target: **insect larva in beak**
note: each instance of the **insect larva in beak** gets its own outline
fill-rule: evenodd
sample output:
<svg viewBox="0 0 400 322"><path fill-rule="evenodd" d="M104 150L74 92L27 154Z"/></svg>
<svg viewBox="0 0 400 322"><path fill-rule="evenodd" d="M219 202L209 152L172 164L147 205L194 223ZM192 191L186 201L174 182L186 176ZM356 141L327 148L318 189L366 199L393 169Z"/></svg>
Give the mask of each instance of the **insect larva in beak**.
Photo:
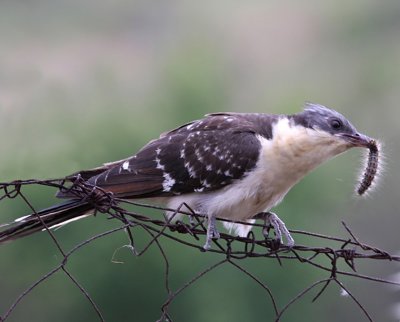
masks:
<svg viewBox="0 0 400 322"><path fill-rule="evenodd" d="M357 188L357 192L359 195L363 195L370 187L372 184L378 171L379 161L379 150L377 142L375 140L371 140L369 143L368 147L369 149L369 153L366 168L362 176L362 178Z"/></svg>

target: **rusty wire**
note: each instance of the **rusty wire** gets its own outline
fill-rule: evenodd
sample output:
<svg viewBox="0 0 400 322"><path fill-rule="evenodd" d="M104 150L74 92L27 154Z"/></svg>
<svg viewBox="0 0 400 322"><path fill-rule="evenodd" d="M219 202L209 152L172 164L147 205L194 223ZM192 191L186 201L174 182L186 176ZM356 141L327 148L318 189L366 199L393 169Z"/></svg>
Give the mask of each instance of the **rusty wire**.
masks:
<svg viewBox="0 0 400 322"><path fill-rule="evenodd" d="M59 264L27 288L0 317L1 322L6 321L24 297L28 296L39 284L43 283L57 272L62 271L86 298L97 315L99 321L105 321L100 308L86 290L68 269L68 259L81 249L95 240L120 231L126 231L129 239L129 247L135 256L140 256L146 253L153 244L158 248L165 263L165 288L168 295L161 309L160 321L174 321L169 312L170 306L178 295L195 283L200 283L203 276L222 265L231 265L247 276L263 289L273 308L276 322L280 321L286 311L313 289L321 287L312 301L317 300L327 289L330 284L335 284L345 291L362 312L366 321L373 321L370 313L341 281L344 276L400 286L400 283L382 278L360 274L356 268L356 262L362 259L399 262L400 257L361 242L343 221L342 224L349 237L341 238L297 230L290 230L291 234L305 235L314 241L328 241L336 243L337 247L313 247L298 245L290 248L277 242L274 238L257 239L254 233L250 232L246 238L233 236L227 233L222 233L219 239L213 241L213 246L208 252L219 254L222 258L196 275L178 289L172 290L170 286L170 261L164 250L161 238L166 238L204 253L200 237L207 234L203 215L194 213L185 204L177 210L115 198L111 194L88 185L79 177L64 179L38 180L19 180L0 184L0 202L6 199L21 198L31 210L33 214L37 214L33 205L23 190L26 185L50 186L59 189L67 189L81 199L91 203L97 212L107 214L110 218L121 222L121 226L96 235L85 240L66 252L51 230L42 221L43 227L51 237L63 259ZM268 286L243 266L242 262L248 258L266 258L279 261L296 261L307 264L326 272L327 278L315 282L300 292L280 309L277 304L277 300ZM151 208L159 212L169 211L189 216L189 223L182 221L174 221L159 215L162 219L149 217L141 213L127 210L125 205L133 205L145 208ZM150 240L140 250L135 245L133 228L143 230L150 236ZM348 270L337 269L339 262L345 263ZM328 264L321 264L321 258L328 259ZM255 223L251 226L265 228L260 224ZM192 238L182 238L188 236Z"/></svg>

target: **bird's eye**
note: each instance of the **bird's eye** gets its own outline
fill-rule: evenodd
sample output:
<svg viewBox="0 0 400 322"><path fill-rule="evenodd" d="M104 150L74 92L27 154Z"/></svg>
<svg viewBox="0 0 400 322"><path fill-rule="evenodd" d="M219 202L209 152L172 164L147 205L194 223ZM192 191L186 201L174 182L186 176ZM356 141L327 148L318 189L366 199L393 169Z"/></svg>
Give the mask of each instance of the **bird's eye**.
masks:
<svg viewBox="0 0 400 322"><path fill-rule="evenodd" d="M337 130L341 129L343 124L342 123L339 119L333 119L331 122L331 127L336 130Z"/></svg>

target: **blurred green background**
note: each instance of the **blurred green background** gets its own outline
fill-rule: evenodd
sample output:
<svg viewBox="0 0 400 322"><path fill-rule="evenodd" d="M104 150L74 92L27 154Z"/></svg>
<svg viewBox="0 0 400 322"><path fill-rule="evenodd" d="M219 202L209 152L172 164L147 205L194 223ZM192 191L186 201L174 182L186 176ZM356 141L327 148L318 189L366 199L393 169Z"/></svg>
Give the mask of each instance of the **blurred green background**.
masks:
<svg viewBox="0 0 400 322"><path fill-rule="evenodd" d="M163 131L211 112L228 111L295 113L301 109L304 101L316 102L335 108L347 116L360 131L383 140L386 154L386 172L378 188L367 198L355 197L353 191L360 165L361 151L354 150L322 166L306 178L291 191L277 211L289 228L345 236L340 220L344 220L363 241L394 253L399 251L399 175L400 27L400 2L360 0L346 2L330 1L123 1L20 1L1 1L0 8L0 150L0 182L18 179L59 177L109 161L125 158ZM126 248L119 250L115 256L125 264L112 263L114 251L128 242L125 234L120 232L101 239L87 246L70 258L68 268L93 297L108 321L155 321L160 315L160 308L167 296L164 287L164 262L155 246L145 257L134 258ZM171 315L178 321L272 321L272 306L265 292L247 277L230 266L223 266L206 276L179 296L171 307ZM42 233L0 247L0 312L4 313L18 295L38 278L60 263L61 257L48 235ZM96 321L96 316L85 298L64 274L58 273L37 288L21 302L8 321ZM274 260L254 259L242 264L269 286L275 294L280 308L310 283L329 275L303 265L286 261L281 268ZM313 305L311 294L293 306L283 317L283 321L365 321L361 312L348 297L340 296L340 290L334 285ZM400 288L348 278L342 279L377 321L400 321ZM175 290L206 267L220 259L213 254L203 253L164 241L171 265L171 284ZM95 234L119 225L98 215L56 231L56 235L66 250ZM359 272L393 279L399 268L395 263L379 264L359 261ZM21 200L5 200L0 203L1 222L8 222L30 211ZM55 203L53 188L28 188L25 193L37 209ZM316 242L297 237L302 244Z"/></svg>

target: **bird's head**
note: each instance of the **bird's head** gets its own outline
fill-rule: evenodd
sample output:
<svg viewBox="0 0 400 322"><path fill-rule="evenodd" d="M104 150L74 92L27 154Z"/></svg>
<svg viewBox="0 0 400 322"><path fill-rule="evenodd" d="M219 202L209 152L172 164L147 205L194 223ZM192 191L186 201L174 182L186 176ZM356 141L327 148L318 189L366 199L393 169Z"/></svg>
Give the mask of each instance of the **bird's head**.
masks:
<svg viewBox="0 0 400 322"><path fill-rule="evenodd" d="M363 134L359 133L356 129L342 114L318 104L306 103L305 109L301 112L294 115L293 116L295 123L303 126L315 132L315 135L335 143L340 146L345 150L354 147L363 147L367 148L370 146L371 138Z"/></svg>

